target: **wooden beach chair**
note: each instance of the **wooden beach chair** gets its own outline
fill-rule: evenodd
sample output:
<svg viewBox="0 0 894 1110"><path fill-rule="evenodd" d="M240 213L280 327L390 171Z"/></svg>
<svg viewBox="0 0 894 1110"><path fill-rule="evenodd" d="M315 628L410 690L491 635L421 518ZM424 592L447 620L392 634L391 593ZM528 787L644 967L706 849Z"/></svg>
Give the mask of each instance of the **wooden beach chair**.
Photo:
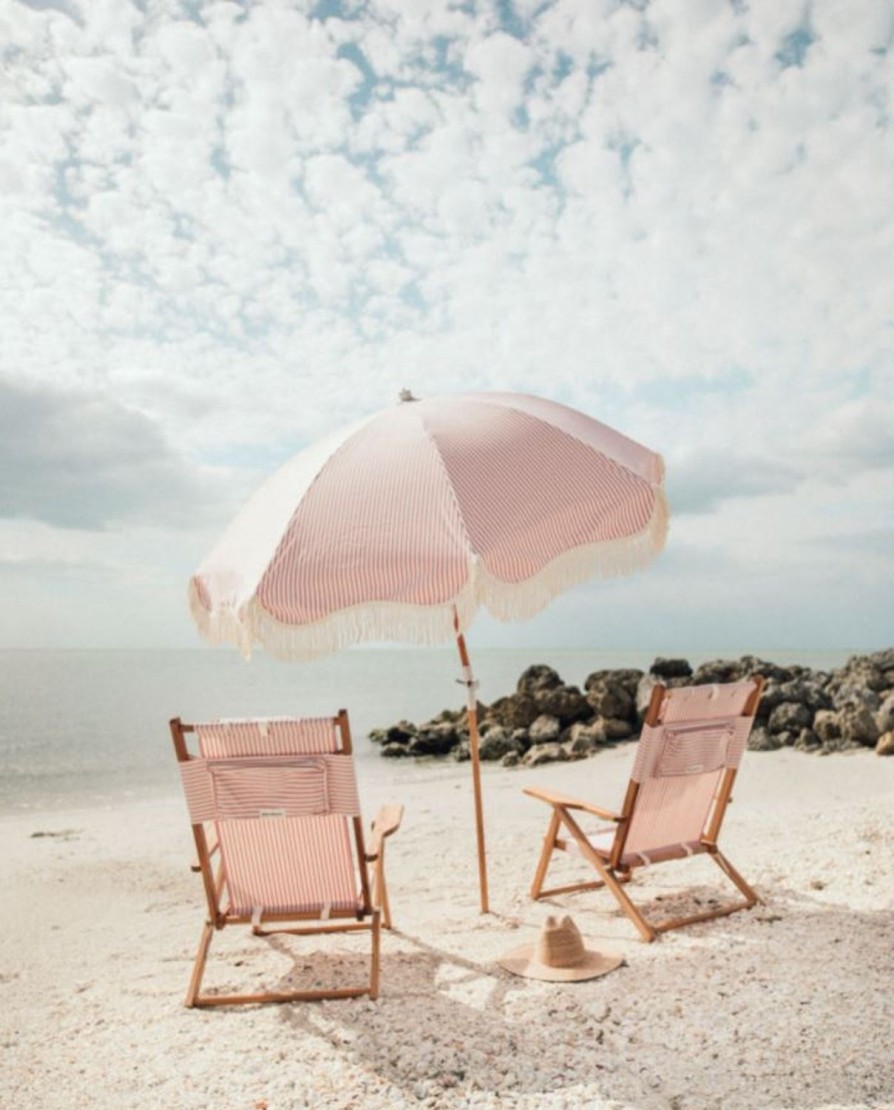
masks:
<svg viewBox="0 0 894 1110"><path fill-rule="evenodd" d="M342 998L379 993L380 926L391 927L384 868L385 839L399 827L403 810L400 805L384 806L373 824L369 847L365 845L356 784L348 716L345 710L330 718L247 720L189 724L173 718L170 726L188 805L198 861L194 868L202 875L208 910L185 1002L188 1007ZM310 935L367 931L371 934L369 983L326 989L231 994L199 993L213 932L233 924L248 925L254 935L264 937L279 933ZM190 754L186 735L193 734L199 752Z"/></svg>
<svg viewBox="0 0 894 1110"><path fill-rule="evenodd" d="M667 689L659 684L654 688L621 810L616 813L583 801L538 788L528 788L523 792L547 803L553 809L531 889L532 899L607 886L646 941L653 941L659 932L724 915L755 905L759 897L718 848L717 840L763 688L763 677L743 682ZM651 924L636 906L624 888L636 868L704 853L711 857L745 898L707 911ZM544 890L546 874L554 851L576 852L595 869L599 879ZM614 824L587 835L578 822L590 815Z"/></svg>

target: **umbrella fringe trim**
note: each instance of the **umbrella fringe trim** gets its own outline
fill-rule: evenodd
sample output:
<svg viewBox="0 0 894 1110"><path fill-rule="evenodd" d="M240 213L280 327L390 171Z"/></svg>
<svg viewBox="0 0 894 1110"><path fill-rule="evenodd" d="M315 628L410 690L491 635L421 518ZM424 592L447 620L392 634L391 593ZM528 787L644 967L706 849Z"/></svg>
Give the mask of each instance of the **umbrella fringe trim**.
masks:
<svg viewBox="0 0 894 1110"><path fill-rule="evenodd" d="M469 581L456 598L436 607L382 601L359 605L330 614L318 622L296 626L276 620L255 598L241 608L223 607L211 612L203 604L195 579L189 583L190 612L201 635L212 644L232 643L247 659L254 647L260 645L271 655L280 659L309 660L369 641L397 641L419 645L432 645L447 642L455 636L454 611L458 617L459 632L468 628L479 608L485 607L500 621L526 619L535 615L559 595L593 577L612 577L642 569L663 549L668 527L669 511L663 490L658 488L653 514L645 529L631 537L580 547L559 556L529 580L512 584L492 577L480 563L471 563Z"/></svg>
<svg viewBox="0 0 894 1110"><path fill-rule="evenodd" d="M229 608L208 612L199 598L195 585L191 581L189 595L191 614L201 635L212 644L228 643L236 646L246 659L250 658L254 648L259 646L276 658L288 660L309 660L365 642L397 640L422 646L447 642L455 637L454 606L459 618L460 630L469 626L477 609L471 584L453 601L444 606L425 606L387 602L370 603L340 610L317 622L295 626L277 620L255 598L239 611Z"/></svg>
<svg viewBox="0 0 894 1110"><path fill-rule="evenodd" d="M657 489L656 504L649 522L640 533L620 539L582 546L563 553L530 579L519 583L509 583L493 577L483 569L479 569L476 596L479 604L485 606L497 620L506 621L530 618L539 612L559 595L593 578L605 578L625 575L645 568L662 549L665 543L669 524L669 510L663 490Z"/></svg>

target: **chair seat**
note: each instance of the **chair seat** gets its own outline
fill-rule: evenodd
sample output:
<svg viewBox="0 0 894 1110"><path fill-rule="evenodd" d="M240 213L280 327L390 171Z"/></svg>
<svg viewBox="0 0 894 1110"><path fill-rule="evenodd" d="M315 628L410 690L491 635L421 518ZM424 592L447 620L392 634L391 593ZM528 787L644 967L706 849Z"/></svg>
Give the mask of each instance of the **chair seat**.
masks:
<svg viewBox="0 0 894 1110"><path fill-rule="evenodd" d="M691 841L684 843L667 845L644 852L625 852L620 859L620 869L625 870L670 860L686 858L707 851L705 845L699 841ZM587 839L598 856L606 862L609 861L615 837L614 829L590 835ZM569 841L568 850L580 854L580 847L573 841Z"/></svg>

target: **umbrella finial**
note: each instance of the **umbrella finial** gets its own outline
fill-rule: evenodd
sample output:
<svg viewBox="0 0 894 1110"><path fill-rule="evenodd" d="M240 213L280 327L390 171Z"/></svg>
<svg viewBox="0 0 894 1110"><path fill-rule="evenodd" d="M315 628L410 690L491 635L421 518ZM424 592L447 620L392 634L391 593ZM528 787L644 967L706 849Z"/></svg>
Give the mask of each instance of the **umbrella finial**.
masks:
<svg viewBox="0 0 894 1110"><path fill-rule="evenodd" d="M420 398L415 397L410 389L404 388L400 390L399 399L400 403L418 401Z"/></svg>

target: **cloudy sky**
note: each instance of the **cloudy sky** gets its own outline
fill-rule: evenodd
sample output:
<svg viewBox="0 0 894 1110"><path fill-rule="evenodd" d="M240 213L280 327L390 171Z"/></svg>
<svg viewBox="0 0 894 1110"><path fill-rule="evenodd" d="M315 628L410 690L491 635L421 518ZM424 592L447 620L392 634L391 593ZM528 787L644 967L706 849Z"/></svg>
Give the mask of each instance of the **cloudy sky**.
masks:
<svg viewBox="0 0 894 1110"><path fill-rule="evenodd" d="M475 643L697 650L865 649L894 643L894 63L894 10L889 0L199 0L0 0L0 647L199 646L185 603L187 578L240 504L272 468L320 435L392 403L403 385L423 395L492 388L536 392L581 408L665 455L672 519L666 552L646 573L581 588L526 625L475 624Z"/></svg>

